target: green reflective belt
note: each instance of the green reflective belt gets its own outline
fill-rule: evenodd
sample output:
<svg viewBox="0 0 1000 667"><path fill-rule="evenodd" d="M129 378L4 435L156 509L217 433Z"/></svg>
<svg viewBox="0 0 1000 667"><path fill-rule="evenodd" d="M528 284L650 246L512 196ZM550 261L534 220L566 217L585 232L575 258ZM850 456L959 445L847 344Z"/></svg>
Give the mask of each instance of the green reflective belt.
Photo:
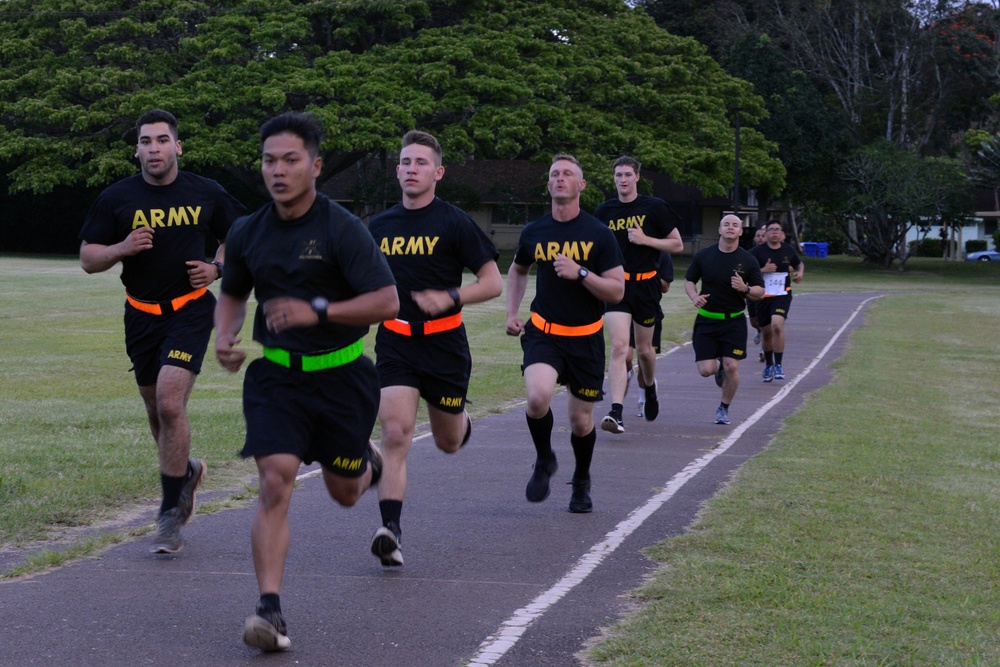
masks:
<svg viewBox="0 0 1000 667"><path fill-rule="evenodd" d="M733 313L715 312L699 308L698 310L698 314L711 319L723 320L735 318L743 315L743 311Z"/></svg>
<svg viewBox="0 0 1000 667"><path fill-rule="evenodd" d="M353 361L362 355L364 347L363 339L359 339L353 343L342 348L330 352L313 355L307 355L288 351L280 348L268 347L263 347L263 356L270 361L284 367L305 372L323 370L344 365Z"/></svg>

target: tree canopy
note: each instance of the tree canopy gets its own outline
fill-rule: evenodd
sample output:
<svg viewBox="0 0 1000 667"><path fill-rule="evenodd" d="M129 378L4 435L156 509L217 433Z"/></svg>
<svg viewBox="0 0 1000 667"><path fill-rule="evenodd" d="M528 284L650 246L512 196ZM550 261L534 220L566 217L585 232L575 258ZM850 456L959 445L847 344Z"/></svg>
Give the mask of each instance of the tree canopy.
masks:
<svg viewBox="0 0 1000 667"><path fill-rule="evenodd" d="M140 112L159 106L177 115L185 147L184 166L223 170L247 183L256 183L260 122L284 110L309 110L325 121L325 178L368 155L397 148L400 135L414 127L437 133L449 158L548 159L554 152L567 151L594 165L626 152L678 182L699 187L705 194L722 194L731 183L734 163L733 109L741 113L741 176L745 184L781 192L785 169L774 155L776 147L753 128L767 113L750 84L726 74L699 43L660 30L646 14L620 0L535 1L499 0L378 1L236 0L222 4L198 0L91 0L83 4L54 0L8 0L0 5L0 163L6 167L11 190L44 193L62 185L99 187L135 171L132 144L123 140Z"/></svg>

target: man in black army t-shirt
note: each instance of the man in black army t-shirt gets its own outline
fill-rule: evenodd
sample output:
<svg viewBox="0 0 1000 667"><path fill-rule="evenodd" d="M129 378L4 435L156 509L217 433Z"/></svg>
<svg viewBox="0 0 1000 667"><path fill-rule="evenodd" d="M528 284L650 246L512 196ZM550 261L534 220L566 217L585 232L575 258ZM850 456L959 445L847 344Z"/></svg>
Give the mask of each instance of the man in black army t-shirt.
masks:
<svg viewBox="0 0 1000 667"><path fill-rule="evenodd" d="M579 513L592 511L590 469L596 438L593 418L594 402L601 400L606 349L602 330L605 304L618 302L624 294L623 259L617 242L607 226L580 209L580 194L586 185L579 162L572 155L556 154L549 170L548 189L552 198L551 213L527 225L521 233L515 257L508 274L506 333L513 336L522 334L523 370L527 394L526 419L536 452L534 471L525 491L529 502L541 502L548 496L550 478L558 468L551 444L553 418L550 405L557 383L569 386L568 409L571 428L571 442L576 462L569 511ZM519 317L518 311L526 291L530 266L537 263L536 290L528 323Z"/></svg>
<svg viewBox="0 0 1000 667"><path fill-rule="evenodd" d="M131 360L154 440L157 444L162 490L162 499L152 549L153 553L176 553L184 547L179 530L194 514L195 492L205 475L205 461L190 458L191 434L187 403L210 339L215 298L206 288L221 277L225 240L231 224L246 208L214 181L178 169L177 158L183 153L175 117L164 110L151 110L136 120L136 155L142 172L122 180L105 189L90 208L81 231L81 265L87 273L103 272L122 262L121 280L127 290L124 319L127 354ZM205 262L207 245L213 241L221 242L213 262Z"/></svg>
<svg viewBox="0 0 1000 667"><path fill-rule="evenodd" d="M661 293L657 272L661 253L676 253L683 250L683 243L676 225L678 221L662 199L639 194L637 188L640 166L634 158L623 156L614 163L614 179L618 196L601 204L594 214L612 230L622 250L626 284L625 295L618 304L608 304L604 325L611 343L611 357L608 367L609 392L612 404L610 413L601 420L601 429L617 434L624 433L623 403L627 388L628 356L631 336L634 340L638 363L641 370L639 386L645 400L644 417L647 421L655 420L659 412L659 405L655 375L656 355L652 342Z"/></svg>
<svg viewBox="0 0 1000 667"><path fill-rule="evenodd" d="M246 644L269 652L290 648L279 596L290 538L288 510L301 463L319 462L328 494L342 506L351 507L370 486L378 482L380 454L369 441L379 405L378 377L373 362L363 354L363 339L372 324L397 315L398 301L393 278L384 258L360 219L315 190L321 167L322 128L311 115L286 112L261 126L262 174L273 202L234 223L227 246L225 274L216 311L216 357L225 369L235 373L246 359L246 351L237 347L251 289L259 304L254 315L253 338L263 345L263 357L252 361L245 374L243 403L247 437L241 455L255 458L259 474L259 499L250 537L260 597L255 614L245 620L242 638ZM327 535L326 518L316 524Z"/></svg>
<svg viewBox="0 0 1000 667"><path fill-rule="evenodd" d="M692 334L692 342L698 371L702 377L714 376L723 363L722 401L716 411L715 424L730 424L728 411L739 385L739 361L746 357L747 321L744 313L747 298L758 300L764 295L763 279L756 259L747 251L739 246L739 239L742 233L742 222L737 215L726 215L721 219L719 228L720 238L718 244L704 249L695 254L686 274L685 292L698 310ZM699 293L697 284L700 280L702 285Z"/></svg>
<svg viewBox="0 0 1000 667"><path fill-rule="evenodd" d="M407 456L412 443L420 398L427 403L431 432L438 449L455 454L470 438L472 423L465 409L472 364L462 313L463 305L480 303L499 296L504 285L496 263L498 251L478 225L464 211L436 197L436 184L444 175L439 142L427 132L411 131L404 136L396 172L402 191L402 201L371 220L368 228L387 260L395 278L400 302L399 317L381 323L376 338L376 364L382 389L379 416L384 467L378 490L382 526L374 534L370 549L384 566L402 566L400 514L407 485ZM466 267L476 275L476 280L463 287L461 278Z"/></svg>
<svg viewBox="0 0 1000 667"><path fill-rule="evenodd" d="M765 367L763 373L763 383L785 378L782 366L785 344L785 326L792 300L791 282L800 283L804 273L804 265L792 246L783 242L784 232L779 220L770 220L767 225L765 235L766 241L752 248L750 252L758 261L765 278L765 297L756 306L756 320L763 337L763 351L765 358Z"/></svg>

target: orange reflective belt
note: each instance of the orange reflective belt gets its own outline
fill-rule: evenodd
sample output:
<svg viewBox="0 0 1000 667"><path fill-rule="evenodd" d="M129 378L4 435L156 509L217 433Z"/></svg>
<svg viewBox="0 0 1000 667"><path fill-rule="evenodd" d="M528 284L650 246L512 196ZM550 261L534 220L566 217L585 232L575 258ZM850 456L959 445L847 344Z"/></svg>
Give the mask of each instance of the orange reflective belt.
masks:
<svg viewBox="0 0 1000 667"><path fill-rule="evenodd" d="M531 320L534 325L544 333L562 336L584 336L596 333L600 331L603 325L603 317L594 323L578 326L567 326L554 323L548 322L535 312L531 313Z"/></svg>
<svg viewBox="0 0 1000 667"><path fill-rule="evenodd" d="M178 311L186 304L204 295L207 291L207 287L203 287L163 303L141 301L134 298L130 295L126 294L128 303L137 310L154 315L161 315Z"/></svg>
<svg viewBox="0 0 1000 667"><path fill-rule="evenodd" d="M635 274L631 274L625 271L624 276L625 280L639 281L644 280L651 279L657 275L657 271L653 271L649 272Z"/></svg>
<svg viewBox="0 0 1000 667"><path fill-rule="evenodd" d="M383 325L387 329L401 335L416 337L438 333L458 328L462 323L462 316L461 311L448 317L422 322L410 322L398 319L384 320Z"/></svg>

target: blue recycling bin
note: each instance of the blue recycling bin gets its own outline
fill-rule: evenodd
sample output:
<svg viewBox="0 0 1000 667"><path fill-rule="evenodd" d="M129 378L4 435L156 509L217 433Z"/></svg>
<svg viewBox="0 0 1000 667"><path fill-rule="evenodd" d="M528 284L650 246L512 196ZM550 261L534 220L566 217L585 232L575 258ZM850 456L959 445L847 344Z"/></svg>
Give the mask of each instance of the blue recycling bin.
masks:
<svg viewBox="0 0 1000 667"><path fill-rule="evenodd" d="M816 244L817 248L816 257L823 258L827 257L829 249L829 244L825 242L819 242Z"/></svg>
<svg viewBox="0 0 1000 667"><path fill-rule="evenodd" d="M818 247L817 249L818 244L815 242L803 242L802 245L805 256L810 257L817 257Z"/></svg>

